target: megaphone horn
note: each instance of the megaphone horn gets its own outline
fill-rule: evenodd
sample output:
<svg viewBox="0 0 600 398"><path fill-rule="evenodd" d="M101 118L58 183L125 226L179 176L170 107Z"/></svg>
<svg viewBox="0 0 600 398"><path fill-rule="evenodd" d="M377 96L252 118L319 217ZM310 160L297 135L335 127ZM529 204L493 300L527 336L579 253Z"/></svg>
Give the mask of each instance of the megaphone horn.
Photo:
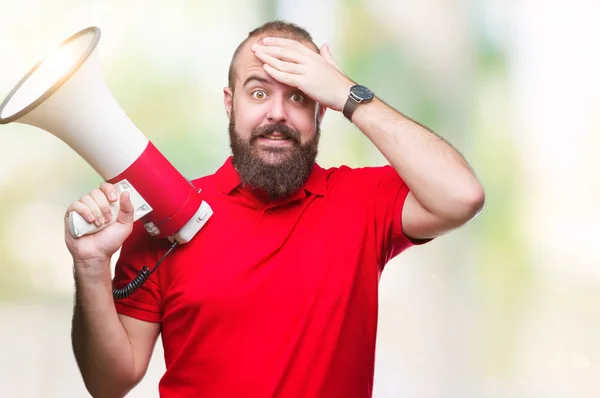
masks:
<svg viewBox="0 0 600 398"><path fill-rule="evenodd" d="M98 45L101 35L99 27L89 27L76 33L64 41L53 51L30 70L14 88L0 106L0 125L14 122L35 126L56 136L75 151L106 181L115 184L118 192L128 191L135 209L134 220L142 219L149 235L184 243L189 242L204 225L212 214L212 209L202 198L199 191L186 179L173 166L127 116L111 94L102 77L98 54ZM99 228L90 223L74 212L69 215L69 231L76 238L104 228L116 220L119 207L118 202L112 205L113 216L111 221Z"/></svg>

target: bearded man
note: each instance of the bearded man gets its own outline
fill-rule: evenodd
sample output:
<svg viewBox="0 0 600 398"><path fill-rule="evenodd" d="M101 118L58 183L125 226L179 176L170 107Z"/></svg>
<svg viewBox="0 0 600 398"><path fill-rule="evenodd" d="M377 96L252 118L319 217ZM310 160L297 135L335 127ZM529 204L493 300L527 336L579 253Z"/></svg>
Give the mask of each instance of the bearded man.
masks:
<svg viewBox="0 0 600 398"><path fill-rule="evenodd" d="M133 209L128 193L121 194L117 221L95 234L74 239L66 232L66 243L73 257L76 294L72 331L73 349L86 387L93 397L124 397L144 376L159 334L164 348L166 371L158 385L161 398L198 397L221 398L236 397L367 398L372 396L378 308L378 284L386 263L407 249L425 243L467 223L479 214L484 204L484 190L468 164L444 139L388 106L368 89L344 75L327 46L318 47L304 28L282 21L272 21L251 32L234 53L224 94L232 153L215 173L192 181L215 212L193 240L174 251L140 288L123 300L113 300L112 290L128 284L145 265L153 264L169 250L169 243L151 238L138 223L133 224ZM343 166L324 169L316 163L321 121L326 111L339 112L364 133L389 161L389 165L354 168ZM114 186L105 183L68 207L96 225L110 224L110 204L117 199ZM113 280L110 270L110 258L121 247Z"/></svg>

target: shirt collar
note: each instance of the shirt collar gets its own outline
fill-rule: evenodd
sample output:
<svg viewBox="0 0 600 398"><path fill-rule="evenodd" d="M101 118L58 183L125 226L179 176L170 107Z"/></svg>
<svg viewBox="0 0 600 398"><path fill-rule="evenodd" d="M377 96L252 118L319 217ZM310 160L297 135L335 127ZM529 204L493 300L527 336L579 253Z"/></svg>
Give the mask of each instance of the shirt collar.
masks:
<svg viewBox="0 0 600 398"><path fill-rule="evenodd" d="M229 156L223 165L216 172L217 179L222 192L227 195L231 194L241 183L240 177L232 162L232 156ZM327 171L321 167L316 163L314 163L311 174L303 187L304 190L312 194L323 196L326 190Z"/></svg>

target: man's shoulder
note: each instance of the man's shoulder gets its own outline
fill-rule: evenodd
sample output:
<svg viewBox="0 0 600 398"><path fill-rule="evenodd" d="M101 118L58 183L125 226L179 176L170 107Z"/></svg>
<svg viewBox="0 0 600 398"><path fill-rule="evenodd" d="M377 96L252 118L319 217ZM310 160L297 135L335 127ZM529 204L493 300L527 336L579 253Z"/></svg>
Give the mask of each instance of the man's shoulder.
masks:
<svg viewBox="0 0 600 398"><path fill-rule="evenodd" d="M344 165L339 165L326 168L320 167L320 172L324 175L327 180L328 184L347 183L345 182L354 183L362 182L366 183L375 181L382 178L399 178L399 176L395 170L389 165L354 166Z"/></svg>

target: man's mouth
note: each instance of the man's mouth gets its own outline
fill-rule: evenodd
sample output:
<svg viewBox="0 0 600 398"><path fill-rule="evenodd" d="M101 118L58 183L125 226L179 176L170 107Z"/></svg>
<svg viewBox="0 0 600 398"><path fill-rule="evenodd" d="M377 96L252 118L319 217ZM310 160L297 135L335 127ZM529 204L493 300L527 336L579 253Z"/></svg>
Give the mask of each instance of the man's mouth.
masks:
<svg viewBox="0 0 600 398"><path fill-rule="evenodd" d="M270 133L268 134L261 135L257 137L257 144L264 147L269 148L273 148L277 147L284 148L289 148L295 145L295 141L289 136L285 134L277 133Z"/></svg>
<svg viewBox="0 0 600 398"><path fill-rule="evenodd" d="M288 140L291 138L290 137L284 134L277 132L273 132L275 133L265 134L267 135L262 135L261 138L264 138L272 140Z"/></svg>

